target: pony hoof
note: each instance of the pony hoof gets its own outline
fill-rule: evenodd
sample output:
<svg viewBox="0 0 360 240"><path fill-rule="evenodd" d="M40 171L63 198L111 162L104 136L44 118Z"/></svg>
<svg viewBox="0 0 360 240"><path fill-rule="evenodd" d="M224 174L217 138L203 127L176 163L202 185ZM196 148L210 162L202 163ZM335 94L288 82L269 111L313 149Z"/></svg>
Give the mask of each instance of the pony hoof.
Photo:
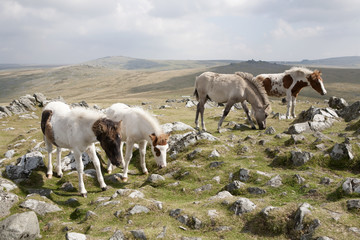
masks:
<svg viewBox="0 0 360 240"><path fill-rule="evenodd" d="M120 179L124 182L127 182L128 180L128 178L127 177L123 177Z"/></svg>
<svg viewBox="0 0 360 240"><path fill-rule="evenodd" d="M112 173L112 170L108 170L107 173L110 174Z"/></svg>
<svg viewBox="0 0 360 240"><path fill-rule="evenodd" d="M147 175L150 173L147 171L145 171L144 174Z"/></svg>
<svg viewBox="0 0 360 240"><path fill-rule="evenodd" d="M256 127L254 126L250 127L254 130L256 130Z"/></svg>
<svg viewBox="0 0 360 240"><path fill-rule="evenodd" d="M53 174L52 176L52 174L48 174L45 176L49 179L52 179Z"/></svg>
<svg viewBox="0 0 360 240"><path fill-rule="evenodd" d="M87 198L87 193L81 193L81 196L85 198Z"/></svg>
<svg viewBox="0 0 360 240"><path fill-rule="evenodd" d="M107 190L107 186L105 187L100 188L103 190L101 191L106 191Z"/></svg>

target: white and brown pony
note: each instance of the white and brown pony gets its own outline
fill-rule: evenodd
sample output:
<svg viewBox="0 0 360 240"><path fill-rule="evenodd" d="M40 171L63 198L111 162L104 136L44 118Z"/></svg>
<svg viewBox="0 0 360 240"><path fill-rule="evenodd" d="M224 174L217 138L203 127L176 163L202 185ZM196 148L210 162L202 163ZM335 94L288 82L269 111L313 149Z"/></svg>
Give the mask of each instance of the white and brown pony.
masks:
<svg viewBox="0 0 360 240"><path fill-rule="evenodd" d="M61 159L61 148L68 148L74 152L79 181L79 190L81 195L85 197L88 195L84 185L83 176L83 172L84 168L82 160L82 153L86 151L92 160L96 171L98 181L103 192L107 188L102 175L100 166L100 162L96 154L94 142L99 141L110 161L119 167L121 162L119 149L121 141L120 132L121 126L121 122L109 120L105 115L99 111L78 107L72 108L66 104L61 102L51 102L43 109L41 121L41 127L44 137L45 142L48 153L48 164L47 177L51 178L53 174L52 159L52 145L57 146L57 162L56 171L58 176L62 178Z"/></svg>
<svg viewBox="0 0 360 240"><path fill-rule="evenodd" d="M291 108L291 113L292 117L296 118L295 111L296 99L301 89L310 85L312 88L322 95L325 95L327 92L324 87L323 80L321 77L321 72L317 70L312 71L306 68L300 67L292 67L292 68L282 73L270 74L261 74L255 77L256 81L261 81L266 91L269 96L282 97L286 96L287 105L287 109L286 118L290 118L290 106Z"/></svg>
<svg viewBox="0 0 360 240"><path fill-rule="evenodd" d="M270 103L264 88L261 83L253 80L252 74L248 73L238 72L234 74L220 74L212 72L203 72L200 76L196 77L194 94L199 102L197 108L195 120L196 128L199 129L198 118L201 113L201 122L202 128L205 132L206 130L203 117L204 113L204 105L208 99L209 99L218 103L226 103L225 109L223 115L218 124L218 130L219 130L225 117L227 116L232 106L236 103L241 102L242 106L253 129L257 129L256 128L249 114L249 111L246 105L245 101L249 102L254 110L256 120L259 126L259 129L266 129L266 119L270 110Z"/></svg>
<svg viewBox="0 0 360 240"><path fill-rule="evenodd" d="M148 169L146 168L145 157L147 141L151 143L151 149L157 164L161 168L166 167L166 152L168 148L168 141L170 134L163 133L161 127L156 119L149 113L140 108L133 108L121 103L115 103L106 110L106 116L115 121L122 121L122 126L121 133L124 140L120 146L120 150L122 162L124 168L124 172L122 178L125 183L128 179L128 171L129 163L132 157L134 143L139 143L140 163L141 167L144 174L148 174ZM124 141L126 142L125 162L122 154ZM111 173L112 169L112 165L108 161L108 172Z"/></svg>

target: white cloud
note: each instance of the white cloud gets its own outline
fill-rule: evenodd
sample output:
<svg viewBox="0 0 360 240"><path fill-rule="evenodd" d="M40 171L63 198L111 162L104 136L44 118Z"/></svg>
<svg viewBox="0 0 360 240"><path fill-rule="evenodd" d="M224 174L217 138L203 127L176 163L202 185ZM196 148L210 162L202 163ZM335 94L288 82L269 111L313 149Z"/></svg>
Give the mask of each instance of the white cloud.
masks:
<svg viewBox="0 0 360 240"><path fill-rule="evenodd" d="M278 21L278 25L275 30L271 31L271 34L276 38L310 38L321 35L324 28L320 26L310 27L303 27L295 28L287 22L281 19Z"/></svg>
<svg viewBox="0 0 360 240"><path fill-rule="evenodd" d="M331 46L332 52L342 55L359 51L358 43L360 39L360 23L359 18L360 4L353 0L286 1L278 0L226 0L222 1L212 0L184 0L180 1L158 0L64 0L60 1L38 0L0 0L0 44L4 50L0 56L0 62L74 63L109 55L125 55L142 58L193 59L261 59L266 60L294 58L294 60L303 57L304 52L295 50L305 44L308 49L315 48L320 57L329 53L323 46ZM339 42L346 42L345 46L340 46ZM291 57L288 52L283 49L291 49ZM321 44L317 43L320 38Z"/></svg>

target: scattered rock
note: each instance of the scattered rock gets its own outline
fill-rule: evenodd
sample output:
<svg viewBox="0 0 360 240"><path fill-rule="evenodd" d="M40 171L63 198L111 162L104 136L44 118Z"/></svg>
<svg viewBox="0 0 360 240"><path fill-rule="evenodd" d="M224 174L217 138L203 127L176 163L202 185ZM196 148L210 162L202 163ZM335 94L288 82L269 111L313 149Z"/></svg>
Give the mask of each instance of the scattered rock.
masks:
<svg viewBox="0 0 360 240"><path fill-rule="evenodd" d="M282 184L282 177L281 179L280 175L278 175L274 177L269 180L266 184L266 185L277 188L278 186L279 188Z"/></svg>
<svg viewBox="0 0 360 240"><path fill-rule="evenodd" d="M46 215L44 214L49 213L61 211L63 210L56 205L44 202L45 201L40 201L33 199L28 199L19 205L21 206L19 207L27 208L32 210L36 212L37 214L42 215Z"/></svg>
<svg viewBox="0 0 360 240"><path fill-rule="evenodd" d="M246 184L240 181L236 180L232 182L225 186L224 189L231 193L232 193L236 190L240 189L245 188Z"/></svg>
<svg viewBox="0 0 360 240"><path fill-rule="evenodd" d="M19 199L17 195L15 194L3 191L0 191L0 218L2 218L10 214L10 209L14 204L18 202Z"/></svg>
<svg viewBox="0 0 360 240"><path fill-rule="evenodd" d="M121 230L117 230L112 236L109 240L124 240L126 239L122 231Z"/></svg>
<svg viewBox="0 0 360 240"><path fill-rule="evenodd" d="M67 181L67 183L66 181L63 185L62 183L61 189L65 191L70 192L76 191L76 190L72 183Z"/></svg>
<svg viewBox="0 0 360 240"><path fill-rule="evenodd" d="M310 204L306 203L302 203L295 213L294 221L295 221L294 229L298 231L304 230L303 229L304 227L303 222L305 215L309 214L311 213L310 209L312 208Z"/></svg>
<svg viewBox="0 0 360 240"><path fill-rule="evenodd" d="M39 224L37 216L34 211L31 211L12 215L0 222L0 239L25 239L23 240L40 238L40 231Z"/></svg>
<svg viewBox="0 0 360 240"><path fill-rule="evenodd" d="M135 239L137 239L146 240L147 238L145 235L144 231L142 230L133 230L131 231L130 231Z"/></svg>
<svg viewBox="0 0 360 240"><path fill-rule="evenodd" d="M320 184L329 185L334 181L328 177L324 177L320 179Z"/></svg>
<svg viewBox="0 0 360 240"><path fill-rule="evenodd" d="M307 111L302 111L292 126L290 126L287 132L289 134L299 134L303 132L317 131L321 131L327 128L331 127L334 122L337 121L338 116L335 111L330 108L324 108L322 109L311 106Z"/></svg>
<svg viewBox="0 0 360 240"><path fill-rule="evenodd" d="M11 149L13 150L9 150L4 154L5 158L10 159L12 158L15 153L15 150Z"/></svg>
<svg viewBox="0 0 360 240"><path fill-rule="evenodd" d="M204 191L208 191L212 189L212 184L207 184L203 186L194 190L196 193L203 192Z"/></svg>
<svg viewBox="0 0 360 240"><path fill-rule="evenodd" d="M348 103L342 98L338 98L334 96L329 99L329 107L331 107L331 108L339 110L344 108L347 107L348 107Z"/></svg>
<svg viewBox="0 0 360 240"><path fill-rule="evenodd" d="M248 190L247 191L251 194L261 195L262 194L266 194L266 190L256 187L250 187L246 189Z"/></svg>
<svg viewBox="0 0 360 240"><path fill-rule="evenodd" d="M358 193L360 193L360 179L358 178L346 178L346 179L342 185L342 187L343 191L347 194Z"/></svg>
<svg viewBox="0 0 360 240"><path fill-rule="evenodd" d="M349 210L354 209L360 209L360 199L350 199L352 200L348 200L347 203L346 201L347 207Z"/></svg>
<svg viewBox="0 0 360 240"><path fill-rule="evenodd" d="M187 155L187 159L190 160L194 159L198 154L202 152L202 149L200 148L196 148L196 149Z"/></svg>
<svg viewBox="0 0 360 240"><path fill-rule="evenodd" d="M171 153L177 153L182 151L187 147L196 143L197 141L202 140L215 141L219 139L210 134L206 132L198 132L192 131L194 132L189 132L182 135L178 135L178 134L170 136L169 145L170 146L169 151Z"/></svg>
<svg viewBox="0 0 360 240"><path fill-rule="evenodd" d="M347 107L342 108L342 109L337 111L338 115L343 118L346 122L349 122L360 117L360 101L358 101Z"/></svg>
<svg viewBox="0 0 360 240"><path fill-rule="evenodd" d="M72 232L67 232L66 235L66 240L85 240L87 239L86 235L80 233Z"/></svg>
<svg viewBox="0 0 360 240"><path fill-rule="evenodd" d="M313 154L309 152L295 151L291 151L291 161L294 166L301 166L303 165L310 160L313 156Z"/></svg>
<svg viewBox="0 0 360 240"><path fill-rule="evenodd" d="M260 211L260 214L266 217L269 216L269 213L274 210L278 208L277 207L269 206L268 206L264 208Z"/></svg>
<svg viewBox="0 0 360 240"><path fill-rule="evenodd" d="M294 176L296 180L297 183L299 184L303 184L305 181L305 179L298 174L295 174Z"/></svg>
<svg viewBox="0 0 360 240"><path fill-rule="evenodd" d="M6 190L8 192L13 190L17 188L18 188L17 185L12 182L11 181L0 177L0 191L2 191Z"/></svg>
<svg viewBox="0 0 360 240"><path fill-rule="evenodd" d="M165 178L162 176L158 174L152 174L148 177L147 181L151 183L157 183L165 181Z"/></svg>
<svg viewBox="0 0 360 240"><path fill-rule="evenodd" d="M351 144L349 143L344 142L339 144L337 142L330 153L330 157L334 160L340 160L345 158L348 159L352 160L354 157L352 150Z"/></svg>
<svg viewBox="0 0 360 240"><path fill-rule="evenodd" d="M191 131L195 131L196 130L192 127L184 123L180 122L175 122L173 123L168 123L161 125L162 130L166 133L170 133L176 131L187 131L187 130Z"/></svg>
<svg viewBox="0 0 360 240"><path fill-rule="evenodd" d="M246 182L250 177L250 170L242 168L241 170L240 168L239 175L239 180L243 182Z"/></svg>
<svg viewBox="0 0 360 240"><path fill-rule="evenodd" d="M228 191L222 191L220 192L216 195L209 198L210 201L215 200L225 199L227 198L231 198L234 196Z"/></svg>
<svg viewBox="0 0 360 240"><path fill-rule="evenodd" d="M146 207L141 205L135 205L129 212L130 215L133 215L141 213L147 213L151 211Z"/></svg>
<svg viewBox="0 0 360 240"><path fill-rule="evenodd" d="M256 206L253 202L246 198L240 198L232 204L230 208L230 211L234 212L236 216L237 215L241 215L245 213L253 211L256 207Z"/></svg>
<svg viewBox="0 0 360 240"><path fill-rule="evenodd" d="M215 149L216 150L213 150L209 156L209 158L215 158L220 157L220 156L219 152Z"/></svg>
<svg viewBox="0 0 360 240"><path fill-rule="evenodd" d="M219 162L217 161L213 162L211 162L209 167L212 168L216 168L222 165L223 163L224 165L224 161Z"/></svg>
<svg viewBox="0 0 360 240"><path fill-rule="evenodd" d="M276 133L276 131L274 127L271 126L267 128L264 133L270 135L272 135Z"/></svg>

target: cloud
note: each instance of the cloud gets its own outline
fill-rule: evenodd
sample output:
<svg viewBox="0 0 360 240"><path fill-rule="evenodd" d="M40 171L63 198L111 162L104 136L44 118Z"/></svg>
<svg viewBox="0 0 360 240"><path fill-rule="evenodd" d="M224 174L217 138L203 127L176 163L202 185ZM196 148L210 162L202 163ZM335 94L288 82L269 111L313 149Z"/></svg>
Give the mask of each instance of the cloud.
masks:
<svg viewBox="0 0 360 240"><path fill-rule="evenodd" d="M320 26L308 27L303 27L295 28L287 22L281 19L278 21L278 25L275 30L271 31L271 33L274 37L278 39L281 38L296 38L300 39L305 38L310 38L321 35L324 28Z"/></svg>
<svg viewBox="0 0 360 240"><path fill-rule="evenodd" d="M320 48L317 39L323 40L322 45L329 46L340 55L359 51L358 43L360 33L355 30L360 28L359 20L360 2L353 0L286 1L278 0L226 0L222 1L212 0L185 0L179 1L157 0L65 0L59 1L37 0L1 0L0 5L0 62L37 63L74 63L110 55L124 55L141 58L192 59L271 59L289 57L282 49L295 49L293 44L300 45L306 43L308 48ZM291 57L296 59L303 56L303 52L294 51ZM339 46L338 42L346 42L346 46ZM323 49L323 56L331 53Z"/></svg>

